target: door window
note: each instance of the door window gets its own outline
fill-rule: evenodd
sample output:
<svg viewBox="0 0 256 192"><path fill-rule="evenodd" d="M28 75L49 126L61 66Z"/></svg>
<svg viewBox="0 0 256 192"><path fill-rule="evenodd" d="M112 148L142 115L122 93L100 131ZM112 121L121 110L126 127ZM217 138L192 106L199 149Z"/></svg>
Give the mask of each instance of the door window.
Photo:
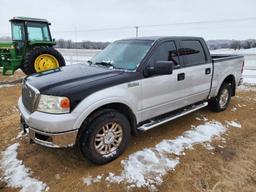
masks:
<svg viewBox="0 0 256 192"><path fill-rule="evenodd" d="M206 57L202 46L200 42L201 41L195 40L183 40L181 43L181 49L179 49L179 54L183 59L184 65L189 66L189 65L193 65L202 64L206 62Z"/></svg>
<svg viewBox="0 0 256 192"><path fill-rule="evenodd" d="M177 49L174 41L168 41L163 43L158 47L157 48L153 54L150 60L150 65L152 66L155 62L160 61L171 61L175 64L173 65L179 65L179 58L177 53Z"/></svg>

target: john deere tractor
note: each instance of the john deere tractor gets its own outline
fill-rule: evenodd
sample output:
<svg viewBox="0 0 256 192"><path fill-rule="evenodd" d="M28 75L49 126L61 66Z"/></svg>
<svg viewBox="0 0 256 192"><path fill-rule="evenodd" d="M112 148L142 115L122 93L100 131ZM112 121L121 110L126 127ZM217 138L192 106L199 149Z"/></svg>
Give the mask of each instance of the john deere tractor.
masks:
<svg viewBox="0 0 256 192"><path fill-rule="evenodd" d="M50 23L45 19L41 19L21 17L15 17L10 20L11 24L12 32L12 42L0 42L0 67L2 67L2 71L3 75L14 74L15 70L19 68L27 75L57 68L65 65L65 61L62 55L55 49L52 47L57 43L52 39L49 27Z"/></svg>

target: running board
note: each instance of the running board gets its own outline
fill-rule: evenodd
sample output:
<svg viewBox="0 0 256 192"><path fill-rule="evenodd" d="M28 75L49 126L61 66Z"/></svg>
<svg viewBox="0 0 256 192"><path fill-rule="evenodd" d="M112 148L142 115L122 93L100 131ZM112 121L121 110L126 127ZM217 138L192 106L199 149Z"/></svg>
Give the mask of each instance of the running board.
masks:
<svg viewBox="0 0 256 192"><path fill-rule="evenodd" d="M188 114L195 111L205 107L208 105L208 102L204 102L194 105L188 107L183 109L183 110L175 114L170 115L170 116L157 119L153 120L152 120L149 122L144 124L137 128L138 130L142 131L146 131L155 127L163 124L170 121L180 117Z"/></svg>

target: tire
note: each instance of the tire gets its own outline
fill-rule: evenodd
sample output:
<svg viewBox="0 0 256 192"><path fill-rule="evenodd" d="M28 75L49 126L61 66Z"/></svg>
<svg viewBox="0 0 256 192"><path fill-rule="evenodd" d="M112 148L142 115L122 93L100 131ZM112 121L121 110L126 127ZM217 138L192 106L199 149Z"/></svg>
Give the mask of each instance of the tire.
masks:
<svg viewBox="0 0 256 192"><path fill-rule="evenodd" d="M58 61L58 67L65 66L65 61L63 57L57 50L52 47L44 46L37 46L32 49L25 55L23 64L21 67L21 68L26 75L30 75L36 73L37 73L35 66L35 62L37 58L41 55L45 54L49 55L54 58ZM50 68L53 69L55 68ZM41 72L44 70L40 71Z"/></svg>
<svg viewBox="0 0 256 192"><path fill-rule="evenodd" d="M209 101L210 106L213 111L218 112L225 111L228 106L230 102L231 98L231 85L227 83L223 83L219 90L218 95L216 97Z"/></svg>
<svg viewBox="0 0 256 192"><path fill-rule="evenodd" d="M95 164L105 164L115 159L121 155L128 145L130 139L131 131L129 122L125 116L117 111L112 109L108 109L102 111L92 118L88 124L81 127L82 131L78 141L78 147L84 158ZM108 145L111 148L107 148ZM113 127L112 132L110 131ZM106 131L109 129L108 133ZM105 129L105 133L104 134L104 129ZM104 146L102 150L102 146ZM104 151L108 151L105 153Z"/></svg>

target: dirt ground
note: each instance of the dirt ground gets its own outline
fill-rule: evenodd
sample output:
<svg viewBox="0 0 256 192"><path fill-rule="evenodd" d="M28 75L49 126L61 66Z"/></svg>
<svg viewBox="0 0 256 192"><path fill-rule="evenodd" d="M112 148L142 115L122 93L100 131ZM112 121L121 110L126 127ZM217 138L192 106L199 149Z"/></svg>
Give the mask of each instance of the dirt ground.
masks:
<svg viewBox="0 0 256 192"><path fill-rule="evenodd" d="M191 129L191 125L195 125L204 124L204 122L196 120L195 117L204 116L211 120L215 120L224 124L226 120L232 120L240 122L243 128L237 129L230 129L224 136L226 143L222 143L218 140L214 140L212 144L215 148L214 150L208 150L200 145L195 147L194 150L186 150L186 155L181 157L180 162L176 169L164 177L164 181L162 185L157 187L158 191L188 191L192 192L203 191L209 191L220 192L225 191L242 192L252 192L256 191L256 92L252 91L242 91L238 92L236 97L233 97L230 105L225 112L215 113L206 108L183 117L139 135L140 136L132 138L128 148L123 155L116 160L108 164L102 166L94 165L82 159L74 149L50 149L34 144L30 144L27 138L15 139L19 131L19 113L17 109L17 102L21 89L19 84L12 87L0 88L0 151L4 151L8 146L19 141L20 145L18 152L18 159L22 160L26 167L29 167L33 172L32 176L46 183L50 187L49 192L69 191L76 192L84 191L88 192L109 191L127 191L126 184L110 184L104 181L87 186L82 181L82 177L95 176L112 172L118 174L121 170L121 161L127 158L129 154L133 153L144 148L153 146L165 139L173 139L181 134L185 131ZM0 191L4 192L19 191L19 189L10 188L2 181L0 181ZM22 77L21 72L13 77L1 77L0 81L12 81L18 77ZM135 188L129 191L147 191L147 189Z"/></svg>

